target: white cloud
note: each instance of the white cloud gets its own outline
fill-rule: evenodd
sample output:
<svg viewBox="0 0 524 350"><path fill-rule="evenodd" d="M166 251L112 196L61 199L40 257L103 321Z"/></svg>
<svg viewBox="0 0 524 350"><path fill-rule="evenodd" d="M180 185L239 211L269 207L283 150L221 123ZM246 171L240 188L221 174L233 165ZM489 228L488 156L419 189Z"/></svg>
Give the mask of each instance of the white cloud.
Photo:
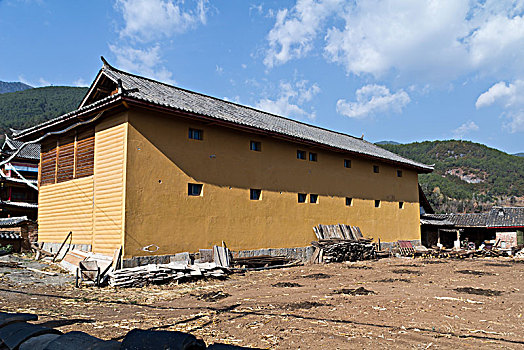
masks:
<svg viewBox="0 0 524 350"><path fill-rule="evenodd" d="M307 55L315 45L315 39L322 38L325 56L328 61L342 65L348 74L382 76L389 73L393 76L414 80L449 81L469 73L498 76L502 74L508 77L518 73L524 73L524 67L521 63L524 59L524 5L522 0L489 0L478 2L467 0L447 0L433 1L405 0L401 2L394 0L369 0L357 2L298 0L293 8L280 10L267 38L269 45L264 62L268 68Z"/></svg>
<svg viewBox="0 0 524 350"><path fill-rule="evenodd" d="M72 85L76 87L85 87L90 85L90 83L86 82L83 78L79 78L73 82Z"/></svg>
<svg viewBox="0 0 524 350"><path fill-rule="evenodd" d="M184 2L168 0L117 0L115 6L122 14L126 25L120 31L120 37L128 37L143 42L148 42L175 34L182 33L199 24L206 24L206 0L197 0L194 9L188 9L184 8Z"/></svg>
<svg viewBox="0 0 524 350"><path fill-rule="evenodd" d="M402 89L392 94L388 88L382 85L369 84L362 87L356 91L356 102L349 102L343 99L337 100L337 112L351 118L362 119L380 113L384 113L393 112L400 113L405 106L410 102L410 96Z"/></svg>
<svg viewBox="0 0 524 350"><path fill-rule="evenodd" d="M51 84L50 82L45 79L41 77L40 79L39 77L39 86L50 86Z"/></svg>
<svg viewBox="0 0 524 350"><path fill-rule="evenodd" d="M255 106L257 108L280 116L301 118L306 117L309 119L315 119L316 115L315 110L306 111L301 105L312 100L314 96L320 92L320 88L316 83L308 86L308 81L302 80L293 84L281 81L278 96L274 99L265 98L258 101Z"/></svg>
<svg viewBox="0 0 524 350"><path fill-rule="evenodd" d="M249 8L249 13L251 16L252 12L257 12L260 16L263 12L263 5L261 4L257 5L253 5L253 3Z"/></svg>
<svg viewBox="0 0 524 350"><path fill-rule="evenodd" d="M270 68L276 65L285 63L291 59L301 57L308 53L312 48L312 43L319 31L322 27L325 19L332 14L335 9L344 2L340 0L298 0L296 4L291 10L285 9L277 11L276 22L267 37L269 48L263 63Z"/></svg>
<svg viewBox="0 0 524 350"><path fill-rule="evenodd" d="M128 46L120 47L113 45L109 45L111 52L116 56L117 62L117 66L122 69L128 71L138 74L147 76L168 83L173 83L172 77L172 73L163 66L162 65L162 60L160 54L160 49L159 45L142 50L133 48Z"/></svg>
<svg viewBox="0 0 524 350"><path fill-rule="evenodd" d="M506 83L502 81L497 83L492 86L485 92L481 94L478 98L476 102L476 109L480 108L492 105L492 104L499 103L506 107L510 107L516 104L522 104L524 101L524 96L522 95L524 92L524 81L520 80L517 80L513 83L506 84Z"/></svg>
<svg viewBox="0 0 524 350"><path fill-rule="evenodd" d="M34 87L38 87L51 86L52 84L41 76L38 80L38 82L32 82L27 80L23 75L19 75L17 80L27 85Z"/></svg>
<svg viewBox="0 0 524 350"><path fill-rule="evenodd" d="M478 125L472 121L468 121L460 126L452 132L455 138L459 139L463 138L465 134L475 131L478 131L479 129Z"/></svg>
<svg viewBox="0 0 524 350"><path fill-rule="evenodd" d="M460 44L459 39L468 34L468 29L463 20L468 12L468 2L464 0L438 1L429 2L416 0L405 1L400 4L391 0L384 1L370 0L360 3L342 15L345 25L342 29L334 27L328 30L326 37L325 54L330 61L343 65L348 73L379 76L391 70L395 70L401 73L408 72L424 73L425 69L432 67L431 73L441 74L450 70L461 70L465 64L462 59L467 50Z"/></svg>
<svg viewBox="0 0 524 350"><path fill-rule="evenodd" d="M507 113L505 115L506 119L507 117L507 121L504 126L504 127L510 131L511 133L524 132L524 108L521 108Z"/></svg>
<svg viewBox="0 0 524 350"><path fill-rule="evenodd" d="M476 107L478 108L486 107L497 104L503 107L505 111L502 115L506 120L505 127L513 133L520 132L524 132L524 80L517 79L513 83L499 82L490 87L487 91L481 94L476 101Z"/></svg>

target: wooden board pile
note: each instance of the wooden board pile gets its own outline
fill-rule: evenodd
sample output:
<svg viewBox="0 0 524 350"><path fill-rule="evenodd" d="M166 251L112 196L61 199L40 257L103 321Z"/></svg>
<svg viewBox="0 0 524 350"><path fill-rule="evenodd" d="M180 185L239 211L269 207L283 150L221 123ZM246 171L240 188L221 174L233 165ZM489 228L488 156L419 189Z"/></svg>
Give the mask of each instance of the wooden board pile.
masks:
<svg viewBox="0 0 524 350"><path fill-rule="evenodd" d="M280 256L258 255L260 256L246 257L239 257L233 258L232 265L239 267L248 269L253 268L257 268L273 266L284 266L292 262L291 259L284 256Z"/></svg>
<svg viewBox="0 0 524 350"><path fill-rule="evenodd" d="M376 258L375 244L372 243L372 239L364 238L359 227L339 224L337 225L321 225L313 228L316 235L319 240L311 243L315 248L312 259L312 263L319 262L331 262L354 261L370 259Z"/></svg>
<svg viewBox="0 0 524 350"><path fill-rule="evenodd" d="M214 263L197 263L190 265L172 262L168 264L152 264L130 268L124 268L119 270L113 271L109 273L109 285L116 287L138 287L150 284L158 284L165 283L182 279L191 279L211 277L223 277L229 272L227 268L221 267Z"/></svg>

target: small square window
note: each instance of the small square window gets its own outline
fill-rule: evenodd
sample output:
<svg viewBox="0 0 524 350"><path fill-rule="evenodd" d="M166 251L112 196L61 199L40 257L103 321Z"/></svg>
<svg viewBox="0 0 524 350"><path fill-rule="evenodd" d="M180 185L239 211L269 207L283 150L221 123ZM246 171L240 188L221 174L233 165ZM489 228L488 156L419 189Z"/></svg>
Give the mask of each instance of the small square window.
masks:
<svg viewBox="0 0 524 350"><path fill-rule="evenodd" d="M250 150L254 151L261 152L261 142L254 141L250 141Z"/></svg>
<svg viewBox="0 0 524 350"><path fill-rule="evenodd" d="M404 202L399 202L399 209L404 209Z"/></svg>
<svg viewBox="0 0 524 350"><path fill-rule="evenodd" d="M379 200L375 200L374 203L375 208L380 208L381 201Z"/></svg>
<svg viewBox="0 0 524 350"><path fill-rule="evenodd" d="M347 197L345 199L346 206L352 206L353 204L353 198Z"/></svg>
<svg viewBox="0 0 524 350"><path fill-rule="evenodd" d="M351 168L351 160L345 159L344 160L344 167L347 168Z"/></svg>
<svg viewBox="0 0 524 350"><path fill-rule="evenodd" d="M261 189L250 189L250 199L253 200L260 200L261 196Z"/></svg>
<svg viewBox="0 0 524 350"><path fill-rule="evenodd" d="M305 160L306 158L306 153L305 151L297 150L297 159Z"/></svg>
<svg viewBox="0 0 524 350"><path fill-rule="evenodd" d="M298 203L305 203L307 198L307 194L302 193L298 193Z"/></svg>
<svg viewBox="0 0 524 350"><path fill-rule="evenodd" d="M397 170L397 177L402 177L403 175L402 170Z"/></svg>
<svg viewBox="0 0 524 350"><path fill-rule="evenodd" d="M189 139L202 140L203 140L203 132L202 130L189 128L189 134L188 132Z"/></svg>
<svg viewBox="0 0 524 350"><path fill-rule="evenodd" d="M309 155L309 161L313 161L316 162L317 160L317 154L315 153L310 152Z"/></svg>
<svg viewBox="0 0 524 350"><path fill-rule="evenodd" d="M191 196L201 196L202 194L202 189L203 185L201 184L197 184L189 183L188 186L188 195Z"/></svg>
<svg viewBox="0 0 524 350"><path fill-rule="evenodd" d="M317 202L318 204L318 194L310 194L310 203L316 204Z"/></svg>
<svg viewBox="0 0 524 350"><path fill-rule="evenodd" d="M375 173L379 173L379 166L377 165L373 165L373 172Z"/></svg>

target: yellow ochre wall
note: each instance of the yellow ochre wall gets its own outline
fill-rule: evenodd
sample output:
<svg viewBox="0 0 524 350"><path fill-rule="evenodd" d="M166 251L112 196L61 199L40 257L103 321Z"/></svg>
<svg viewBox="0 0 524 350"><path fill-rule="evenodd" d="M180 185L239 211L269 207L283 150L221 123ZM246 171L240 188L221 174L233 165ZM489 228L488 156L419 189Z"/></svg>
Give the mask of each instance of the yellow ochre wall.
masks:
<svg viewBox="0 0 524 350"><path fill-rule="evenodd" d="M90 176L52 185L41 186L39 192L38 229L38 238L40 242L50 242L52 243L63 242L69 232L73 231L72 243L77 244L91 244L93 223L92 219L93 197L93 176Z"/></svg>
<svg viewBox="0 0 524 350"><path fill-rule="evenodd" d="M125 157L127 130L126 113L104 119L95 129L94 175L60 183L41 186L39 192L39 209L38 214L39 242L61 243L69 231L73 231L72 244L90 244L94 252L110 255L123 244L124 211Z"/></svg>
<svg viewBox="0 0 524 350"><path fill-rule="evenodd" d="M125 157L128 122L125 122L127 116L124 112L117 117L106 119L95 126L95 142L94 185L93 240L92 251L110 255L123 244L125 183L126 176Z"/></svg>
<svg viewBox="0 0 524 350"><path fill-rule="evenodd" d="M365 235L386 242L401 239L420 239L418 191L418 176L415 171L403 169L403 177L396 177L397 167L324 150L311 148L273 138L254 135L214 125L206 125L145 110L130 110L128 114L128 132L125 213L125 257L147 255L143 248L153 244L160 248L154 254L170 254L207 248L224 241L232 250L307 246L316 238L311 227L316 225L342 223L359 226ZM310 194L319 194L318 204L297 203L298 192ZM295 157L297 149L318 153L318 161L299 160ZM188 183L203 183L203 195L199 197L188 196ZM188 127L204 130L204 141L188 139ZM249 199L249 188L262 189L261 201L254 201ZM249 149L250 140L261 141L263 152L256 152ZM352 168L344 168L343 162L344 158L352 160ZM353 205L349 207L345 205L345 197L353 197ZM374 208L374 199L382 200L380 208ZM380 173L373 173L373 165L380 165ZM399 209L398 201L405 202L404 209Z"/></svg>

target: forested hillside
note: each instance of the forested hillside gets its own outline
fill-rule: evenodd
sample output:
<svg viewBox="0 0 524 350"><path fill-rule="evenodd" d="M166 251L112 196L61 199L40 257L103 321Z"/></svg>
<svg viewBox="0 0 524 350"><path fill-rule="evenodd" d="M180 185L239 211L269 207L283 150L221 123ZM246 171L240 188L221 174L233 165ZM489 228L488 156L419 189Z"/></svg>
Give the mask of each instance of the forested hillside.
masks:
<svg viewBox="0 0 524 350"><path fill-rule="evenodd" d="M0 94L14 92L21 91L29 89L32 89L32 86L19 82L6 82L0 81Z"/></svg>
<svg viewBox="0 0 524 350"><path fill-rule="evenodd" d="M56 117L76 109L87 91L87 88L71 87L43 87L10 93L0 94L0 133L9 132L9 128L18 129L23 129Z"/></svg>
<svg viewBox="0 0 524 350"><path fill-rule="evenodd" d="M434 173L419 176L419 181L432 205L437 212L469 212L482 211L488 209L493 205L524 205L524 158L508 154L481 144L465 141L437 141L395 145L388 144L380 146L401 155L426 164L436 164Z"/></svg>

